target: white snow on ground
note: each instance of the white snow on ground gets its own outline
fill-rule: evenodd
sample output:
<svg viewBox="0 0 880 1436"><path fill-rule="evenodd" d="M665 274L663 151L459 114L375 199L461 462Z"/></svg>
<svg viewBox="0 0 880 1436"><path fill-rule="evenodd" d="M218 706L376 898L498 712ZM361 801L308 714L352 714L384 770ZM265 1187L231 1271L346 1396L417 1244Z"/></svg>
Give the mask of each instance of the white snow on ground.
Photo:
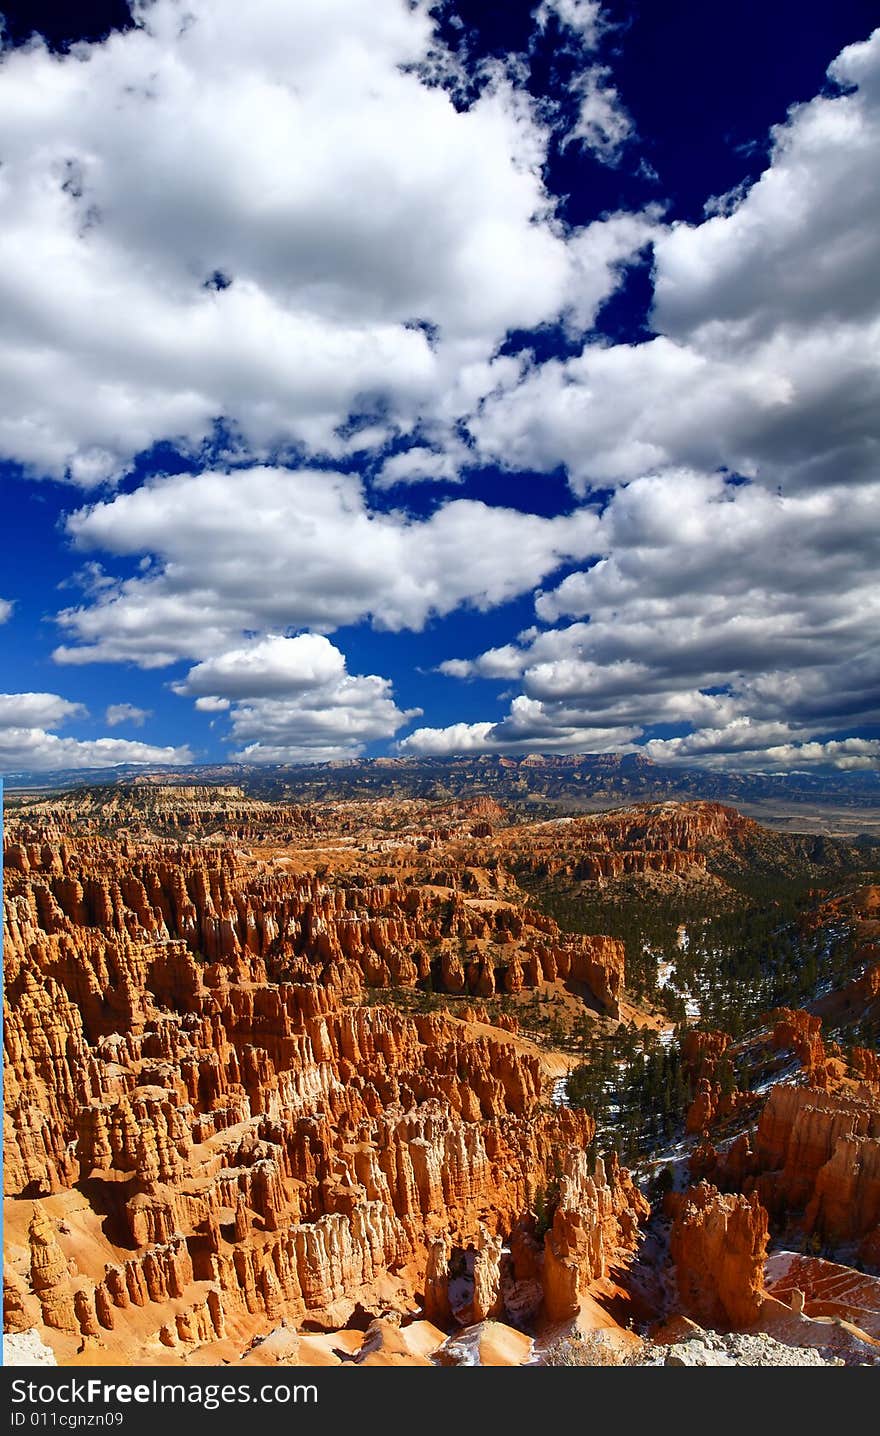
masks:
<svg viewBox="0 0 880 1436"><path fill-rule="evenodd" d="M810 1000L814 1001L821 997L830 993L834 987L834 983L832 979L828 979L817 984Z"/></svg>
<svg viewBox="0 0 880 1436"><path fill-rule="evenodd" d="M449 1337L441 1349L459 1366L480 1366L480 1341L481 1327L477 1325L466 1329L459 1334Z"/></svg>
<svg viewBox="0 0 880 1436"><path fill-rule="evenodd" d="M474 1291L473 1279L463 1276L458 1276L450 1280L448 1284L448 1293L450 1306L453 1312L465 1309L473 1299Z"/></svg>
<svg viewBox="0 0 880 1436"><path fill-rule="evenodd" d="M765 1264L765 1276L767 1284L774 1284L786 1275L792 1263L799 1258L799 1254L793 1251L785 1250L780 1250L769 1255Z"/></svg>
<svg viewBox="0 0 880 1436"><path fill-rule="evenodd" d="M567 1096L567 1075L554 1080L551 1092L551 1101L554 1106L564 1106L568 1105Z"/></svg>
<svg viewBox="0 0 880 1436"><path fill-rule="evenodd" d="M22 1332L4 1334L2 1347L3 1355L3 1364L7 1366L56 1366L57 1362L55 1355L51 1348L43 1342L36 1327Z"/></svg>
<svg viewBox="0 0 880 1436"><path fill-rule="evenodd" d="M450 1306L457 1319L461 1319L459 1314L468 1311L474 1298L474 1270L476 1259L476 1252L469 1248L464 1254L463 1269L448 1281L448 1294Z"/></svg>
<svg viewBox="0 0 880 1436"><path fill-rule="evenodd" d="M790 1085L802 1070L799 1062L795 1060L780 1071L774 1073L755 1085L750 1089L754 1094L761 1095L766 1094L774 1085Z"/></svg>
<svg viewBox="0 0 880 1436"><path fill-rule="evenodd" d="M683 991L677 987L672 978L675 967L674 963L667 960L659 960L657 966L656 974L657 986L662 989L667 987L685 999L685 1010L688 1020L694 1021L699 1019L701 1015L701 1008L699 1000L689 991ZM687 945L680 942L680 946Z"/></svg>
<svg viewBox="0 0 880 1436"><path fill-rule="evenodd" d="M690 1185L691 1181L689 1166L691 1147L685 1149L682 1143L675 1148L666 1149L666 1154L654 1155L647 1159L643 1174L638 1180L639 1184L643 1191L647 1190L662 1168L668 1169L672 1179L672 1190L682 1192Z"/></svg>
<svg viewBox="0 0 880 1436"><path fill-rule="evenodd" d="M659 1150L650 1153L645 1159L649 1166L653 1168L659 1168L665 1165L670 1165L678 1161L689 1160L691 1152L696 1144L697 1138L690 1136L683 1136L674 1142Z"/></svg>

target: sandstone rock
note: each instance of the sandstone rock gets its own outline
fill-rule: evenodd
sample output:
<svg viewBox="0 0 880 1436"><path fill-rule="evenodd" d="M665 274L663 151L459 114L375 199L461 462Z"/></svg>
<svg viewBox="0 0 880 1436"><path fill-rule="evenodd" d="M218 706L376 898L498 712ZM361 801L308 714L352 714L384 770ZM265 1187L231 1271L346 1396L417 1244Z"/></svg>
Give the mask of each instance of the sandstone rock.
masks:
<svg viewBox="0 0 880 1436"><path fill-rule="evenodd" d="M777 1086L772 1090L759 1122L756 1153L762 1197L773 1211L804 1210L806 1228L834 1241L865 1236L880 1220L880 1111L869 1097L852 1092L833 1092Z"/></svg>
<svg viewBox="0 0 880 1436"><path fill-rule="evenodd" d="M716 1086L706 1078L701 1078L693 1101L688 1110L686 1117L686 1130L688 1134L705 1133L710 1129L719 1104L720 1094Z"/></svg>
<svg viewBox="0 0 880 1436"><path fill-rule="evenodd" d="M549 1320L560 1321L574 1315L590 1283L605 1276L611 1264L621 1253L635 1249L638 1225L649 1213L650 1206L612 1156L607 1169L601 1158L592 1170L584 1152L569 1152L560 1185L559 1197L552 1224L545 1238L543 1280L545 1306Z"/></svg>
<svg viewBox="0 0 880 1436"><path fill-rule="evenodd" d="M503 1303L501 1291L501 1264L502 1242L500 1237L492 1236L484 1227L480 1234L480 1245L476 1253L473 1270L474 1291L472 1308L474 1322L482 1322L488 1318L501 1316L503 1309Z"/></svg>
<svg viewBox="0 0 880 1436"><path fill-rule="evenodd" d="M702 1182L686 1193L673 1226L670 1241L681 1301L685 1312L699 1322L724 1328L741 1328L751 1326L759 1317L763 1296L763 1270L768 1238L768 1215L755 1196L723 1195L708 1183Z"/></svg>
<svg viewBox="0 0 880 1436"><path fill-rule="evenodd" d="M10 1196L34 1198L30 1276L45 1325L121 1352L211 1346L222 1335L285 1320L337 1331L356 1309L382 1310L377 1292L411 1305L418 1291L432 1320L449 1323L449 1267L455 1251L472 1254L473 1321L511 1310L524 1320L540 1301L543 1277L576 1296L619 1255L631 1253L644 1204L617 1165L593 1174L578 1164L595 1130L587 1113L543 1107L543 1069L536 1053L498 1035L517 1032L516 1018L476 1004L465 1019L364 1002L364 988L434 982L451 993L486 999L548 979L580 984L607 1013L615 1012L624 980L622 945L609 938L562 934L552 920L527 908L502 863L451 862L450 887L344 873L331 878L227 841L229 828L254 842L280 824L313 834L318 816L229 796L224 809L227 838L192 841L206 812L217 821L213 791L146 793L143 807L161 831L99 832L122 812L113 796L93 800L102 815L78 834L57 814L42 832L8 833L4 914L6 1086L5 1179ZM73 1217L64 1250L83 1240L87 1261L73 1282L44 1200L78 1186L107 1220L100 1239ZM567 1174L549 1264L527 1230L536 1193L551 1186L560 1159ZM499 841L498 819L467 810L460 818L462 842L492 846ZM34 1297L10 1298L10 1320L21 1324Z"/></svg>
<svg viewBox="0 0 880 1436"><path fill-rule="evenodd" d="M31 1328L32 1324L25 1306L25 1294L18 1279L12 1271L6 1267L3 1274L3 1332L22 1332Z"/></svg>
<svg viewBox="0 0 880 1436"><path fill-rule="evenodd" d="M57 1242L52 1222L41 1207L35 1206L29 1229L31 1284L40 1301L44 1325L64 1331L77 1331L79 1327L74 1308L73 1297L66 1260Z"/></svg>

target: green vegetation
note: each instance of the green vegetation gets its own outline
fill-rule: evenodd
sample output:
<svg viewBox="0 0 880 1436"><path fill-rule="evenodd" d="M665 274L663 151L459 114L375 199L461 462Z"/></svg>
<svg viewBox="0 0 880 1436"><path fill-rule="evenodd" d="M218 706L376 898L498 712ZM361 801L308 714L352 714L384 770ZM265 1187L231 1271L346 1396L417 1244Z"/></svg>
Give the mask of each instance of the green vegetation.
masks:
<svg viewBox="0 0 880 1436"><path fill-rule="evenodd" d="M601 1151L613 1147L624 1163L630 1165L672 1140L683 1127L685 1115L693 1094L683 1071L678 1041L665 1047L652 1030L623 1027L607 1039L596 1038L589 1048L586 1061L571 1072L566 1083L566 1097L571 1106L586 1108L594 1117L597 1127L596 1147Z"/></svg>
<svg viewBox="0 0 880 1436"><path fill-rule="evenodd" d="M728 1032L735 1044L728 1057L718 1062L714 1075L723 1095L752 1089L776 1075L789 1059L756 1037L774 1007L800 1007L821 992L841 989L861 971L852 935L845 922L815 926L815 909L829 892L831 874L821 888L795 859L790 873L776 870L765 853L754 864L731 867L723 882L682 880L662 885L627 879L608 886L519 872L517 876L533 907L553 917L564 932L607 933L623 941L626 951L628 997L661 1011L675 1024L675 1039L662 1041L652 1029L613 1025L585 1005L578 1014L569 997L545 989L482 999L442 994L439 970L418 990L379 989L365 995L368 1002L389 1002L407 1011L458 1010L479 1000L495 1022L503 1012L515 1013L522 1031L542 1044L567 1051L580 1059L566 1081L566 1101L591 1112L598 1126L593 1153L616 1150L625 1164L635 1167L682 1136L694 1089L682 1066L680 1036L687 1025ZM850 1020L844 1011L835 1030L825 1033L849 1054L853 1046L877 1047L878 1023L854 1009ZM540 1224L551 1221L556 1193L552 1184L536 1198ZM835 892L871 879L866 873L835 874ZM503 952L485 952L503 967Z"/></svg>
<svg viewBox="0 0 880 1436"><path fill-rule="evenodd" d="M533 905L554 918L564 931L609 934L625 942L627 993L636 1001L653 1003L677 1024L685 1020L685 994L689 994L699 1002L700 1026L728 1031L735 1039L755 1026L761 1014L777 1006L800 1006L822 987L840 988L858 972L851 935L845 930L809 929L803 918L817 903L816 890L804 878L736 873L734 890L672 884L666 893L623 882L610 889L517 875ZM658 964L669 964L669 984L658 985Z"/></svg>

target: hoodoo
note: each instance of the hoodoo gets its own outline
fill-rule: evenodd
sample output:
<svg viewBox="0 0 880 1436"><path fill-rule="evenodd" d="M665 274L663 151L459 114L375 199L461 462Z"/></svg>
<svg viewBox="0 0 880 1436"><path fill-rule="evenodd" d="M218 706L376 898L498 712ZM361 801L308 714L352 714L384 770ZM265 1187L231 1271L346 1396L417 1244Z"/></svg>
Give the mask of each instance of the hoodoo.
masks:
<svg viewBox="0 0 880 1436"><path fill-rule="evenodd" d="M607 1359L667 1350L650 1335L676 1313L720 1330L753 1330L780 1302L768 1301L764 1268L769 1244L796 1224L802 1240L855 1245L869 1263L880 1242L880 1117L869 1047L826 1042L821 1014L776 1007L748 1042L706 1023L676 1032L660 987L646 982L646 939L597 930L577 913L601 906L609 918L661 884L669 902L738 901L717 873L747 862L762 830L720 804L667 804L574 820L523 822L494 803L328 803L307 809L184 788L151 794L151 824L129 823L123 798L112 798L116 835L109 837L85 797L23 800L7 819L4 904L6 1330L47 1344L58 1361L239 1361L264 1348L307 1363L315 1341L363 1340L362 1361L457 1363L465 1350L546 1356L558 1332L602 1334ZM698 1184L664 1195L645 1085L650 1074ZM763 1097L748 1086L749 1063L784 1075ZM874 993L864 973L854 972L845 991L869 1012ZM609 1119L614 1103L641 1112L642 1132ZM584 1059L607 1075L571 1084L566 1075ZM691 953L671 929L684 983ZM639 1170L633 1173L615 1150L624 1137Z"/></svg>

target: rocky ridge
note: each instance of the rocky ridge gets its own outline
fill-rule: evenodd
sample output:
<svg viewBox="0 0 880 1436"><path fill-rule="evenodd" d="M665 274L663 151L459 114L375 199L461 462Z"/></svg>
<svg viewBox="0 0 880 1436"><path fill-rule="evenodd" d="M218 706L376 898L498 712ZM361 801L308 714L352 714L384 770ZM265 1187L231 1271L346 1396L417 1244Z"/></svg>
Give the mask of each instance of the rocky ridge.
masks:
<svg viewBox="0 0 880 1436"><path fill-rule="evenodd" d="M741 855L762 838L754 823L717 804L664 804L587 819L519 824L492 799L376 810L358 802L321 810L182 789L153 793L129 824L117 793L73 817L62 801L7 824L4 892L7 1254L4 1306L7 1330L47 1340L61 1362L115 1360L122 1351L149 1363L230 1360L374 1364L503 1364L536 1360L528 1333L558 1325L607 1330L626 1347L629 1335L617 1319L634 1299L627 1272L638 1260L650 1204L615 1158L595 1158L591 1116L550 1102L547 1057L506 1017L479 1004L563 987L600 1021L617 1023L625 1001L624 945L602 934L567 933L530 905L515 876L524 871L598 884L707 874L720 849ZM794 1223L806 1238L854 1246L869 1265L880 1258L880 1138L876 1052L860 1047L844 1056L809 1012L779 1010L766 1041L801 1064L799 1081L772 1086L765 1100L721 1086L727 1034L689 1032L682 1057L697 1090L687 1120L696 1185L668 1197L676 1309L704 1325L752 1333L726 1342L719 1364L750 1364L762 1322L813 1348L791 1307L768 1290L765 1263L770 1229ZM442 1010L400 1009L397 994L443 994ZM876 963L867 961L852 995L870 1011ZM712 1145L718 1122L748 1124L736 1139Z"/></svg>
<svg viewBox="0 0 880 1436"><path fill-rule="evenodd" d="M363 990L413 986L431 973L451 992L481 994L572 972L599 1004L613 1008L623 980L622 952L610 939L562 936L550 921L505 904L471 907L463 895L388 884L341 886L269 869L226 846L206 849L24 832L7 835L5 905L6 1185L13 1236L9 1320L38 1322L62 1360L122 1348L155 1360L163 1349L212 1351L244 1330L270 1329L279 1319L336 1329L361 1308L407 1310L420 1302L466 1321L507 1312L520 1321L544 1303L559 1311L632 1251L648 1206L623 1172L585 1158L594 1129L588 1114L543 1106L540 1055L508 1032L476 1033L473 1022L362 1003ZM551 1228L539 1233L534 1212L562 1160L565 1170ZM466 1296L449 1294L453 1271L462 1269ZM491 938L498 965L479 946Z"/></svg>

